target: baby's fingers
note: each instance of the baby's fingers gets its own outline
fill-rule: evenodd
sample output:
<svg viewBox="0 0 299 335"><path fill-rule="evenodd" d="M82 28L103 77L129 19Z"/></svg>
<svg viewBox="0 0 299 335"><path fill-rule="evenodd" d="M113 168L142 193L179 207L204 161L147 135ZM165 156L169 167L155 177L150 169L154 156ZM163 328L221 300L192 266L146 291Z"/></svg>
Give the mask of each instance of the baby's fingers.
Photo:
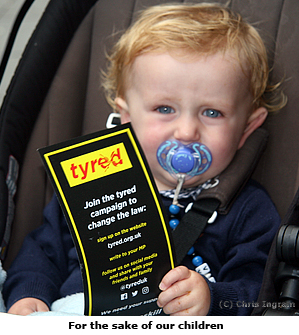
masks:
<svg viewBox="0 0 299 335"><path fill-rule="evenodd" d="M172 284L169 288L164 291L161 292L158 298L157 302L158 306L163 308L164 312L167 314L171 314L190 307L190 304L187 298L188 297L190 293L190 289L188 286L188 281L183 280L181 281L177 281Z"/></svg>
<svg viewBox="0 0 299 335"><path fill-rule="evenodd" d="M176 282L182 280L186 279L190 277L190 273L189 269L183 266L179 266L169 271L163 278L159 286L159 287L161 291L165 291L167 289Z"/></svg>

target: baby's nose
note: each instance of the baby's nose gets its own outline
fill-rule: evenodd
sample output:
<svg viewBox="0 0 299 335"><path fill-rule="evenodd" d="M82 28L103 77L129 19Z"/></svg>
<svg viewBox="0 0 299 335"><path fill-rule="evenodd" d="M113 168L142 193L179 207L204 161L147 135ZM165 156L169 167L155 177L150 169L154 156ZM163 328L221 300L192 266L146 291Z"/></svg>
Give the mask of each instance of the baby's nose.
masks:
<svg viewBox="0 0 299 335"><path fill-rule="evenodd" d="M183 119L178 121L178 123L174 136L176 139L184 143L185 141L186 143L193 142L199 142L200 140L200 131L198 123L194 120L190 118L185 118Z"/></svg>

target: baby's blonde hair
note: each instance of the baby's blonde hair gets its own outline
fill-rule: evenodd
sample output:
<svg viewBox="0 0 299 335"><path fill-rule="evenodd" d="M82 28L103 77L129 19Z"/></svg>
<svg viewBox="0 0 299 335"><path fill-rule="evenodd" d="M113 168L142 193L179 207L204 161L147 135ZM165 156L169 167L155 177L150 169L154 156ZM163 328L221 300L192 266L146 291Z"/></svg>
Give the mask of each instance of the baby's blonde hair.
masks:
<svg viewBox="0 0 299 335"><path fill-rule="evenodd" d="M136 57L144 53L153 52L168 52L173 54L184 51L201 55L209 55L219 52L233 51L245 74L249 76L251 93L253 97L253 106L257 108L262 106L271 111L277 111L285 105L286 99L282 92L278 92L278 85L269 85L268 79L269 75L269 69L266 48L257 30L251 25L242 19L240 15L221 5L203 3L199 4L166 4L150 7L142 12L138 19L121 37L114 47L111 54L108 58L109 62L107 71L104 75L103 86L105 90L107 100L114 109L114 101L117 96L124 97L130 69Z"/></svg>

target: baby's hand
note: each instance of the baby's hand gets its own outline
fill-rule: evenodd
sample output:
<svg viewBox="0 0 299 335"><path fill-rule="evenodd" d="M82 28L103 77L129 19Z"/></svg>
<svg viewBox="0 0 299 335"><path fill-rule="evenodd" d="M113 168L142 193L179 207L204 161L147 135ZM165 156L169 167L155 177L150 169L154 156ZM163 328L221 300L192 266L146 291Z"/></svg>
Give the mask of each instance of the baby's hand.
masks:
<svg viewBox="0 0 299 335"><path fill-rule="evenodd" d="M8 313L12 314L23 315L27 315L36 312L45 312L49 311L49 309L47 305L42 301L38 299L34 298L23 298L14 303L9 310Z"/></svg>
<svg viewBox="0 0 299 335"><path fill-rule="evenodd" d="M208 313L211 301L210 292L208 285L203 277L195 271L190 270L184 266L179 266L169 271L163 278L159 286L160 290L162 291L159 296L157 302L158 306L163 308L164 313L172 315L204 316Z"/></svg>

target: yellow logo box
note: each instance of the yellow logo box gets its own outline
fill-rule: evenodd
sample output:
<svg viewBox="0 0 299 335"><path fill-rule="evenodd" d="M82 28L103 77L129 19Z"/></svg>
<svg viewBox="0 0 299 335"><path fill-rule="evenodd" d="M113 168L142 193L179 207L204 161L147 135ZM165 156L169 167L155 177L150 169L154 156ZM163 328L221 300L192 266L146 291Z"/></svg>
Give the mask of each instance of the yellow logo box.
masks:
<svg viewBox="0 0 299 335"><path fill-rule="evenodd" d="M123 142L114 145L79 156L61 162L62 168L70 186L73 187L88 182L131 168L132 165Z"/></svg>

